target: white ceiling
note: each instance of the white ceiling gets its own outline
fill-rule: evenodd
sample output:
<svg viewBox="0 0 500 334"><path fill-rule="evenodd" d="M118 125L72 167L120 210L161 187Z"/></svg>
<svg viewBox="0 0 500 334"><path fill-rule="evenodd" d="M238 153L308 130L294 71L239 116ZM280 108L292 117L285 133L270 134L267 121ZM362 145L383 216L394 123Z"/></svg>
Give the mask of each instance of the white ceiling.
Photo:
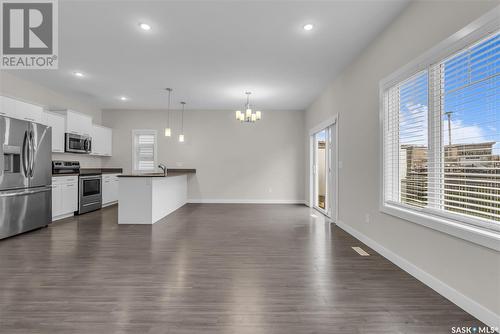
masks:
<svg viewBox="0 0 500 334"><path fill-rule="evenodd" d="M172 100L175 108L180 100L186 100L188 109L239 109L244 102L244 90L253 90L253 102L262 110L304 109L318 96L332 78L399 14L409 0L367 1L103 1L60 1L59 5L59 70L34 70L14 71L16 75L32 80L61 92L80 96L103 108L151 109L165 108L166 101L165 86L174 88ZM138 22L146 22L153 27L149 32L140 30ZM307 33L302 28L305 23L312 23L316 27ZM85 73L85 78L77 78L72 73L77 70ZM128 102L119 101L122 95L129 97Z"/></svg>

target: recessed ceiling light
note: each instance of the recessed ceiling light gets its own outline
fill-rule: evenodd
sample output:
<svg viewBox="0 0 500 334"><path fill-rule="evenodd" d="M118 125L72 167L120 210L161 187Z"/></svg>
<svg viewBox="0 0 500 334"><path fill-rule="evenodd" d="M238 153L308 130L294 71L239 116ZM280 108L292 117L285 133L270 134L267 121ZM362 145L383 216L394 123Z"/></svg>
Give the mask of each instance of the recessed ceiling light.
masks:
<svg viewBox="0 0 500 334"><path fill-rule="evenodd" d="M126 101L129 99L125 96L121 96L120 99L122 101Z"/></svg>
<svg viewBox="0 0 500 334"><path fill-rule="evenodd" d="M77 77L82 77L85 75L83 73L79 71L76 71L72 73Z"/></svg>
<svg viewBox="0 0 500 334"><path fill-rule="evenodd" d="M307 31L309 31L313 29L315 27L311 24L307 24L303 26L303 29Z"/></svg>
<svg viewBox="0 0 500 334"><path fill-rule="evenodd" d="M145 23L139 23L140 28L146 31L147 31L151 30L151 26Z"/></svg>

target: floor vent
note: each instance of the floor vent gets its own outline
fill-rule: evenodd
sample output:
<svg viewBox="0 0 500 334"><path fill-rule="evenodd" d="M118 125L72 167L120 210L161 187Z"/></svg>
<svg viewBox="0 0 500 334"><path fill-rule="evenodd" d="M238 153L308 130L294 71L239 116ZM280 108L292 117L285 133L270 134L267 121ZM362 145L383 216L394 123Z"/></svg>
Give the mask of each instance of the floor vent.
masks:
<svg viewBox="0 0 500 334"><path fill-rule="evenodd" d="M368 253L361 248L359 247L350 247L355 251L360 255L363 256L371 256Z"/></svg>

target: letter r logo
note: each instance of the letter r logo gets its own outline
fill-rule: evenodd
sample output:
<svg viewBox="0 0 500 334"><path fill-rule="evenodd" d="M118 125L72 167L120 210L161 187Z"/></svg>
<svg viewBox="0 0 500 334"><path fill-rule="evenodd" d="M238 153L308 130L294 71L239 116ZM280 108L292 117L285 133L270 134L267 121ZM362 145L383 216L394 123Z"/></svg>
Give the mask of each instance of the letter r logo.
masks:
<svg viewBox="0 0 500 334"><path fill-rule="evenodd" d="M53 26L52 8L53 4L49 2L32 2L28 3L22 2L9 2L7 1L2 3L2 8L3 50L3 54L13 54L33 55L52 54L53 44Z"/></svg>

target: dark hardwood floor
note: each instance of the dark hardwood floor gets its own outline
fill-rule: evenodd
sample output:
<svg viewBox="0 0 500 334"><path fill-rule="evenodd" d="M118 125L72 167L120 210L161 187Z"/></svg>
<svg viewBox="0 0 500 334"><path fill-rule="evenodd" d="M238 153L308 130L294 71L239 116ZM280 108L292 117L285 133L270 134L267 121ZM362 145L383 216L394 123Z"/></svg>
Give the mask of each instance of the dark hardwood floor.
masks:
<svg viewBox="0 0 500 334"><path fill-rule="evenodd" d="M188 204L155 225L117 225L117 207L112 207L55 223L47 228L0 241L0 333L144 333L149 334L172 333L355 333L450 333L451 326L482 325L477 320L338 228L312 217L309 208L297 205L260 205ZM361 246L372 255L363 258L352 250L351 246Z"/></svg>

